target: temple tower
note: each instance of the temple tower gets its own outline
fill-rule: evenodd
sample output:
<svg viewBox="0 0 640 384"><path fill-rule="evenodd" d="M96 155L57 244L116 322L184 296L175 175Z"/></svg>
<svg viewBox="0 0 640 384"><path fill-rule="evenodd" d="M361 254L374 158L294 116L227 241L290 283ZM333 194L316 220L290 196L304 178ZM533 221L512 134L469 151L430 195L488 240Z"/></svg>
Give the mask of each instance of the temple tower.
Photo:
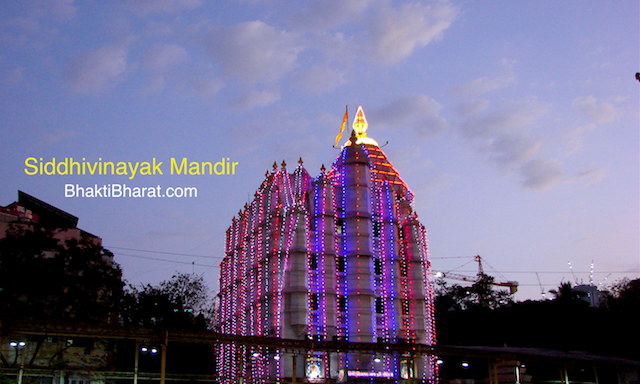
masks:
<svg viewBox="0 0 640 384"><path fill-rule="evenodd" d="M289 173L284 162L279 170L275 164L257 191L254 200L238 213L227 233L226 255L221 264L219 330L224 333L313 340L341 340L353 342L434 344L433 297L426 231L413 209L413 194L375 141L367 136L368 123L361 106L356 113L351 134L329 171L322 167L317 177L311 177L305 169L301 158L293 172ZM308 380L327 379L354 381L365 379L369 382L411 378L417 382L435 381L433 356L412 356L347 352L328 354L319 350L304 356L258 347L220 346L218 371L223 382L234 383L243 378L245 382L263 382L288 378L294 376Z"/></svg>

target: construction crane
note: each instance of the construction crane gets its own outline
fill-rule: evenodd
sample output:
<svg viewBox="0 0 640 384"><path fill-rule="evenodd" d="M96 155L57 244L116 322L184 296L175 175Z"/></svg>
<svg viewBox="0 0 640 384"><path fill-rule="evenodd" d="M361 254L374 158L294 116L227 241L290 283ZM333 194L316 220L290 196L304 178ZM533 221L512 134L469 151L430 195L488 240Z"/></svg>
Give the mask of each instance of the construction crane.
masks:
<svg viewBox="0 0 640 384"><path fill-rule="evenodd" d="M435 276L445 278L464 281L474 283L478 282L481 276L485 275L484 270L482 263L482 259L480 255L476 255L474 259L478 264L478 272L476 276L471 276L465 275L449 272L436 272ZM519 283L516 281L494 281L489 284L500 286L509 287L510 294L516 293L518 288Z"/></svg>

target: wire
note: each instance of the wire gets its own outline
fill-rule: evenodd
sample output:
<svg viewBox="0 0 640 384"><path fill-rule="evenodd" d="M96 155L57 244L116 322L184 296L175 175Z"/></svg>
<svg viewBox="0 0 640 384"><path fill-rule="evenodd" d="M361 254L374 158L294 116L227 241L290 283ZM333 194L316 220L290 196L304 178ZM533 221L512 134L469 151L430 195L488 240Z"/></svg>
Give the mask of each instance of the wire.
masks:
<svg viewBox="0 0 640 384"><path fill-rule="evenodd" d="M502 273L512 273L533 274L537 273L544 274L566 274L571 273L566 271L505 271ZM627 274L640 273L640 271L598 271L593 274L612 274L623 273ZM465 270L456 272L473 273L477 273L477 271ZM588 271L575 271L575 273L583 273L588 274L592 272Z"/></svg>
<svg viewBox="0 0 640 384"><path fill-rule="evenodd" d="M136 258L146 259L150 260L161 261L171 263L188 265L192 265L204 267L212 267L210 268L216 267L215 265L197 264L193 262L189 262L173 260L162 259L158 258L149 257L119 253L118 252L117 256L124 256Z"/></svg>
<svg viewBox="0 0 640 384"><path fill-rule="evenodd" d="M434 259L453 259L468 258L472 258L476 256L454 256L450 257L428 257L433 260Z"/></svg>
<svg viewBox="0 0 640 384"><path fill-rule="evenodd" d="M138 249L126 248L122 247L108 246L103 246L104 248L109 249L116 249L134 251L151 253L182 256L195 257L213 259L219 259L219 260L223 259L223 257L217 256L212 256L200 255L181 253L167 252L157 251Z"/></svg>

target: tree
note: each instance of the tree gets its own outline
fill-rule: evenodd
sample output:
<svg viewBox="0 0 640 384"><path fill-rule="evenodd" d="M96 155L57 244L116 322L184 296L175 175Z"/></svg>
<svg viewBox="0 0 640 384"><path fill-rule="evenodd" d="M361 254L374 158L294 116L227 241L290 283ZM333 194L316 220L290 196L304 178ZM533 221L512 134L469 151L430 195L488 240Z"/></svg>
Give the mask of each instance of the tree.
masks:
<svg viewBox="0 0 640 384"><path fill-rule="evenodd" d="M575 290L570 282L562 282L558 288L559 289L553 289L548 291L554 296L554 299L560 302L574 302L581 299L584 295L584 293L579 291Z"/></svg>
<svg viewBox="0 0 640 384"><path fill-rule="evenodd" d="M616 282L609 288L610 294L609 305L613 310L629 312L640 311L640 279L630 280L626 277L621 280Z"/></svg>
<svg viewBox="0 0 640 384"><path fill-rule="evenodd" d="M0 239L0 311L3 317L12 319L58 321L62 322L103 323L115 322L123 291L122 272L118 264L113 262L112 254L89 238L74 239L63 241L54 238L56 231L35 226L13 225L8 230L5 238Z"/></svg>
<svg viewBox="0 0 640 384"><path fill-rule="evenodd" d="M494 289L493 283L494 278L485 274L479 274L476 282L472 285L467 287L456 284L448 286L444 280L440 280L436 283L438 287L436 291L436 306L439 311L457 311L477 308L494 309L509 305L513 302L513 295L506 290Z"/></svg>
<svg viewBox="0 0 640 384"><path fill-rule="evenodd" d="M165 328L180 329L203 330L207 329L210 323L211 302L203 277L192 274L178 273L169 280L161 282L157 287L148 284L141 287L129 286L126 292L123 302L122 318L125 325L134 325L149 328Z"/></svg>

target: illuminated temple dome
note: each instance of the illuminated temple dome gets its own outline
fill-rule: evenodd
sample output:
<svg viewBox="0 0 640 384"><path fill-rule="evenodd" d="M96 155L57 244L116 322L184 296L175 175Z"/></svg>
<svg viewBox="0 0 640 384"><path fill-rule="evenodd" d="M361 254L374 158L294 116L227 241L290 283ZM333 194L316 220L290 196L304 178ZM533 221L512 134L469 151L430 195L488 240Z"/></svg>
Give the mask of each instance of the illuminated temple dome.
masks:
<svg viewBox="0 0 640 384"><path fill-rule="evenodd" d="M291 339L340 340L354 342L435 344L433 293L427 247L427 232L412 208L414 196L375 141L367 136L368 123L361 106L356 113L351 134L329 171L322 167L319 175L312 177L303 166L302 158L291 174L283 161L279 169L275 162L250 202L234 217L228 230L225 255L220 268L220 307L218 325L220 332L228 334L275 337ZM322 351L296 356L288 352L265 348L222 345L218 347L218 371L227 383L236 383L241 376L247 382L272 382L294 376L312 381L327 378L342 382L366 379L371 382L405 379L410 375L415 382L434 382L434 356L411 357L395 354L378 355L350 352L328 354Z"/></svg>

